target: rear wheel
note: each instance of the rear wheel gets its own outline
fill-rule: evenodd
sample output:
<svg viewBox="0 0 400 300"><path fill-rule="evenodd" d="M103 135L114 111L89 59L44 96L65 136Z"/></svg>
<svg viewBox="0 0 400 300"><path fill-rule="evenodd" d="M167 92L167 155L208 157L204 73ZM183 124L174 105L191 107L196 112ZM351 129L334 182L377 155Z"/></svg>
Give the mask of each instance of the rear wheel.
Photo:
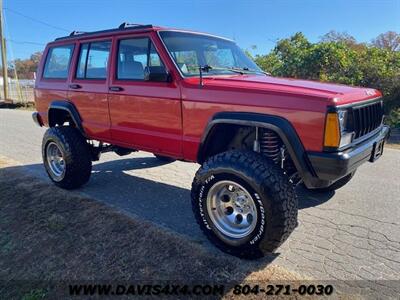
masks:
<svg viewBox="0 0 400 300"><path fill-rule="evenodd" d="M77 188L86 183L90 178L92 166L90 150L88 145L85 139L77 129L71 127L61 126L57 127L49 128L44 135L42 143L42 153L44 165L49 178L58 186L67 189L72 189Z"/></svg>
<svg viewBox="0 0 400 300"><path fill-rule="evenodd" d="M192 206L195 217L201 228L210 241L223 251L244 258L257 258L268 252L272 252L284 242L297 225L297 198L293 186L284 172L271 161L257 153L249 151L229 151L209 158L198 171L192 185Z"/></svg>

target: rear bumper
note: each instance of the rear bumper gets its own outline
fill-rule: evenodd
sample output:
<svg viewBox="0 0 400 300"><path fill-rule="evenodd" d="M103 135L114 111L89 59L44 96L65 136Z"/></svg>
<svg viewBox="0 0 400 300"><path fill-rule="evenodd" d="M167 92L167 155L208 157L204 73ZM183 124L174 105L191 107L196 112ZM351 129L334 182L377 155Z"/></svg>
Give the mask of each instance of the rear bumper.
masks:
<svg viewBox="0 0 400 300"><path fill-rule="evenodd" d="M387 139L390 133L390 128L387 126L382 126L382 129L377 134L353 148L340 152L331 153L321 152L308 152L308 158L314 171L320 182L315 182L316 187L328 186L337 180L356 170L359 166L367 161L373 162L382 154L384 141Z"/></svg>

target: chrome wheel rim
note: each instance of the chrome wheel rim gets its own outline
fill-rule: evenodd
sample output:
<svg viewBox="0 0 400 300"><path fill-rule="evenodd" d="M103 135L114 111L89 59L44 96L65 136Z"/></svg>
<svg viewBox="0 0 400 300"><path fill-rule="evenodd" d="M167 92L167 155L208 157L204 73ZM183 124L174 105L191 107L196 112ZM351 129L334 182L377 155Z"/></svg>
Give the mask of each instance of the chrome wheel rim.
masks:
<svg viewBox="0 0 400 300"><path fill-rule="evenodd" d="M231 238L239 239L247 236L255 229L257 222L257 209L254 201L249 192L241 185L235 182L226 180L215 183L210 189L207 196L207 208L208 214L212 222L221 233Z"/></svg>
<svg viewBox="0 0 400 300"><path fill-rule="evenodd" d="M63 178L65 171L65 163L61 150L56 143L52 142L50 142L47 147L46 152L46 156L48 165L54 179L56 180L60 180Z"/></svg>

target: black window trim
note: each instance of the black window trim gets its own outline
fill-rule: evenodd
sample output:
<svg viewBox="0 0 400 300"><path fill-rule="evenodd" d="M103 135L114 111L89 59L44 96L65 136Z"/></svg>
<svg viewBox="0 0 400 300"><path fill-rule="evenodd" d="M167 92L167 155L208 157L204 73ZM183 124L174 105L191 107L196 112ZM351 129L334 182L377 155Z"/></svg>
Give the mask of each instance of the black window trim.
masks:
<svg viewBox="0 0 400 300"><path fill-rule="evenodd" d="M123 81L142 82L148 82L144 79L136 79L122 78L118 78L118 72L119 50L120 42L124 40L143 39L148 39L148 47L146 55L147 55L147 64L149 64L150 58L150 53L151 49L150 46L153 45L155 51L159 57L159 58L161 62L164 66L166 69L166 65L165 63L162 59L159 53L159 52L155 46L154 42L151 37L152 36L146 35L141 35L143 36L122 37L117 39L116 43L117 43L116 51L115 56L116 59L115 64L114 77L114 81L120 81L125 82ZM161 83L163 82L158 82Z"/></svg>
<svg viewBox="0 0 400 300"><path fill-rule="evenodd" d="M88 43L81 43L79 47L79 54L77 59L78 59L76 66L75 75L75 79L81 80L86 78L86 73L87 65L88 55L91 43L90 42ZM85 45L89 45L87 47L87 51L85 61L83 73L83 77L79 77L77 76L78 70L80 66L80 62L81 58L82 50Z"/></svg>
<svg viewBox="0 0 400 300"><path fill-rule="evenodd" d="M49 46L46 54L46 58L44 64L42 72L42 79L47 80L60 80L67 81L69 78L70 71L73 55L74 57L75 46L75 42L73 43L63 44L59 45ZM67 76L65 77L47 77L45 76L46 68L50 54L51 53L53 49L58 48L67 47L65 46L69 47L72 46L71 53L71 54L69 58L67 69Z"/></svg>
<svg viewBox="0 0 400 300"><path fill-rule="evenodd" d="M107 40L102 40L86 41L82 43L80 43L79 50L78 60L76 65L74 79L77 80L84 80L107 81L109 70L110 59L112 52L112 39L105 39ZM105 78L98 78L86 77L87 69L87 64L90 50L92 42L93 43L100 43L102 42L110 42L109 54L107 62L106 74ZM87 44L88 46L87 52L86 54L84 72L84 77L77 77L77 72L78 70L82 46Z"/></svg>

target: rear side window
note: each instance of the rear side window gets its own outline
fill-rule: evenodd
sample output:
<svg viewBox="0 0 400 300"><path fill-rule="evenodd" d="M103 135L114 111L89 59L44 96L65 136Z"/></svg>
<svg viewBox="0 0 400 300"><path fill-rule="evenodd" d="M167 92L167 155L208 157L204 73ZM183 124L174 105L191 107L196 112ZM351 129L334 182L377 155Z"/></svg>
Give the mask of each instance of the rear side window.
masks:
<svg viewBox="0 0 400 300"><path fill-rule="evenodd" d="M76 78L81 79L106 79L107 75L107 69L110 49L111 47L111 41L102 41L100 42L95 42L82 44L80 48L80 52L79 59L76 72Z"/></svg>
<svg viewBox="0 0 400 300"><path fill-rule="evenodd" d="M144 80L145 68L150 68L165 67L159 56L153 44L149 38L135 38L133 39L128 39L120 40L118 48L118 54L117 77L119 79Z"/></svg>
<svg viewBox="0 0 400 300"><path fill-rule="evenodd" d="M67 79L68 75L71 59L74 47L74 45L65 45L61 46L58 46L50 48L46 60L43 75L44 78L55 79Z"/></svg>

